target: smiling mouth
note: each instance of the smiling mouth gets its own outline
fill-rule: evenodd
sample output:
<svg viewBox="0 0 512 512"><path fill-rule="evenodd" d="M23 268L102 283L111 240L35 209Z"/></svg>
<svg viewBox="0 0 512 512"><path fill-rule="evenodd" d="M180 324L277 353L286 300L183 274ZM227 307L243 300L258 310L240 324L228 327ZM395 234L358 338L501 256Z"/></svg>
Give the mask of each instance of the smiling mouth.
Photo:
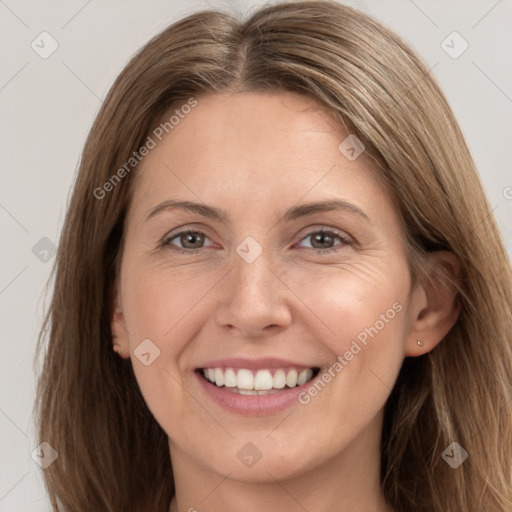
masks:
<svg viewBox="0 0 512 512"><path fill-rule="evenodd" d="M198 369L199 374L209 382L217 387L225 389L234 393L253 396L274 394L303 385L313 379L318 375L320 368L316 367L307 369L283 368L262 369L255 371L243 368L218 368L204 368Z"/></svg>

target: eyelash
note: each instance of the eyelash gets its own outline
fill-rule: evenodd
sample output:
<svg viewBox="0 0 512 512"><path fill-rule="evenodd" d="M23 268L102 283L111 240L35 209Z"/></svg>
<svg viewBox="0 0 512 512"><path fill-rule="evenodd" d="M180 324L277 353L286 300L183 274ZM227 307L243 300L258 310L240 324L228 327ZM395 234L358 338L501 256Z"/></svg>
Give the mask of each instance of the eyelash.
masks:
<svg viewBox="0 0 512 512"><path fill-rule="evenodd" d="M332 236L340 239L342 243L342 246L338 248L329 248L325 249L313 248L308 248L318 254L322 254L340 251L347 245L351 245L351 240L344 234L330 228L328 229L323 228L316 230L310 232L300 240L301 242L307 238L315 234L320 234ZM174 252L182 254L189 254L194 252L198 252L204 249L208 247L203 247L196 249L184 249L173 246L169 243L174 239L187 234L200 234L207 238L207 237L203 232L196 230L185 230L174 234L170 237L164 238L160 244L160 248L171 250Z"/></svg>

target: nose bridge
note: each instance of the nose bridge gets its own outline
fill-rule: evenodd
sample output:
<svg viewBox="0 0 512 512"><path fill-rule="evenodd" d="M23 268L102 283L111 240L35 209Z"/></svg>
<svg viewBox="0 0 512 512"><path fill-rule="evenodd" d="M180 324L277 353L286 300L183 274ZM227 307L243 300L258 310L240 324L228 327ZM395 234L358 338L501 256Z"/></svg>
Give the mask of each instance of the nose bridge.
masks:
<svg viewBox="0 0 512 512"><path fill-rule="evenodd" d="M257 239L253 236L247 236L236 246L233 258L232 287L235 294L242 294L241 299L251 295L251 294L264 296L275 284L270 283L277 278L270 269L276 265L269 245L269 237L261 234L256 235Z"/></svg>
<svg viewBox="0 0 512 512"><path fill-rule="evenodd" d="M239 294L240 298L244 300L252 296L267 300L271 298L273 294L271 293L275 287L275 283L270 282L276 280L275 272L270 271L272 263L270 260L268 251L257 256L254 260L247 260L240 256L234 258L232 282L234 294Z"/></svg>
<svg viewBox="0 0 512 512"><path fill-rule="evenodd" d="M222 301L218 308L217 319L220 325L228 325L236 328L247 335L256 336L269 326L284 326L289 323L291 317L286 296L286 287L277 276L277 271L270 250L265 250L254 239L247 238L236 249L236 254L233 254L233 263L232 270L229 274L227 289Z"/></svg>

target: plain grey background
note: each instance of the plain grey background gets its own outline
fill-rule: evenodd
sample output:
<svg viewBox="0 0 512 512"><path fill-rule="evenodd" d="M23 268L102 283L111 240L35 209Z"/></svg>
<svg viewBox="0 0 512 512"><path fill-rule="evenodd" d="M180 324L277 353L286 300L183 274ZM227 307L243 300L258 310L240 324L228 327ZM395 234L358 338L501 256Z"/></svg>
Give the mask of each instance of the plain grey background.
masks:
<svg viewBox="0 0 512 512"><path fill-rule="evenodd" d="M248 0L216 1L111 1L32 1L0 0L0 119L1 169L0 220L2 232L2 263L0 281L1 346L0 425L1 452L0 473L0 512L32 512L49 510L42 481L42 470L30 456L36 447L32 415L35 386L34 349L45 305L43 290L54 261L52 247L57 243L85 137L108 89L131 55L165 26L188 14L209 7L228 7L235 12L243 12L262 3ZM439 81L465 134L510 254L512 250L512 61L510 55L512 36L512 0L368 0L345 2L379 18L398 32L417 50ZM54 44L59 46L50 56L44 55Z"/></svg>

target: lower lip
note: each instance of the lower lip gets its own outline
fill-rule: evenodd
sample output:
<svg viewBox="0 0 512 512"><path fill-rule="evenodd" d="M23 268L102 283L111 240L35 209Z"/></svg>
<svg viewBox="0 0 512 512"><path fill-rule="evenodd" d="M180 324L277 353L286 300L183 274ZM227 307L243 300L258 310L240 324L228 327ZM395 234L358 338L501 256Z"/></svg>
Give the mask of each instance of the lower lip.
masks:
<svg viewBox="0 0 512 512"><path fill-rule="evenodd" d="M298 395L303 391L311 386L315 379L314 378L302 385L291 388L275 393L267 395L242 395L236 392L231 391L225 387L219 387L209 382L200 372L196 371L196 375L207 394L219 405L226 410L242 415L251 416L262 416L275 414L285 410L293 405L298 403Z"/></svg>

